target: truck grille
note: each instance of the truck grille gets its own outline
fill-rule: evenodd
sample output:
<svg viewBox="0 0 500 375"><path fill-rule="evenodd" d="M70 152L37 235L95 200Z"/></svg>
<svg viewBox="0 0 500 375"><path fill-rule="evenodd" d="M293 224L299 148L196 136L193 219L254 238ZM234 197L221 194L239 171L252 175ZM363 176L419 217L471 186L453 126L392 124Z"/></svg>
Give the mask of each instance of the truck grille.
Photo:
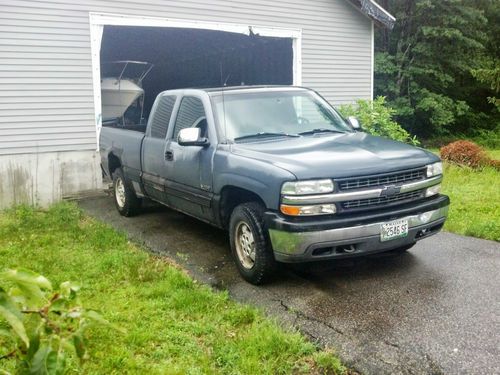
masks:
<svg viewBox="0 0 500 375"><path fill-rule="evenodd" d="M420 180L426 178L426 168L419 168L421 169L416 169L400 172L386 174L371 176L367 176L342 180L338 180L338 186L341 191L372 187L403 183Z"/></svg>
<svg viewBox="0 0 500 375"><path fill-rule="evenodd" d="M360 208L367 208L376 207L382 205L388 205L394 203L402 203L416 200L424 197L425 189L412 192L402 193L397 194L389 197L383 196L385 197L371 198L367 199L355 200L346 201L342 203L342 207L347 210L355 209Z"/></svg>

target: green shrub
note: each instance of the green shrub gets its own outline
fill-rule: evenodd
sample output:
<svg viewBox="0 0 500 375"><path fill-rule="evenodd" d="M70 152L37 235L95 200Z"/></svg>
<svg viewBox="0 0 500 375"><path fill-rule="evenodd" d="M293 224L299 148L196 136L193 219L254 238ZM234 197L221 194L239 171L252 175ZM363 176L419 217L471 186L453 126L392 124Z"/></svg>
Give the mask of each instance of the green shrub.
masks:
<svg viewBox="0 0 500 375"><path fill-rule="evenodd" d="M435 137L428 139L422 140L422 142L426 148L440 148L453 142L461 140L468 140L472 141L477 144L488 149L500 149L500 123L497 127L491 130L481 129L475 130L471 130L470 134L456 133L458 132L444 136Z"/></svg>
<svg viewBox="0 0 500 375"><path fill-rule="evenodd" d="M475 132L472 138L473 141L482 146L487 148L496 149L500 149L500 123L495 129L491 130L487 130L481 129Z"/></svg>
<svg viewBox="0 0 500 375"><path fill-rule="evenodd" d="M366 100L358 100L355 105L341 105L338 109L344 117L354 116L360 121L365 131L373 135L386 137L394 140L416 145L420 143L415 136L412 136L393 119L395 110L386 105L385 97L379 95L374 101Z"/></svg>

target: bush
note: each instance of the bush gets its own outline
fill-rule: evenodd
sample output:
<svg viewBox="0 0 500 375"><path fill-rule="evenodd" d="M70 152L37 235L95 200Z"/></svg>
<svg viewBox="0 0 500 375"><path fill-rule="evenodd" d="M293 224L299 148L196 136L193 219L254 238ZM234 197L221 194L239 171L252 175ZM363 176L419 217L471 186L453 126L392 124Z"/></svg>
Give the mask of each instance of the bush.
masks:
<svg viewBox="0 0 500 375"><path fill-rule="evenodd" d="M494 168L498 170L500 170L500 160L498 160L492 159L491 161L490 159L489 165L490 165Z"/></svg>
<svg viewBox="0 0 500 375"><path fill-rule="evenodd" d="M500 123L495 129L491 130L487 130L481 129L475 132L472 138L474 142L484 147L492 149L500 149Z"/></svg>
<svg viewBox="0 0 500 375"><path fill-rule="evenodd" d="M442 159L452 163L473 168L481 168L488 165L492 165L493 163L482 148L473 142L461 140L463 141L459 141L453 142L441 148L440 153Z"/></svg>
<svg viewBox="0 0 500 375"><path fill-rule="evenodd" d="M379 95L374 101L364 100L358 100L355 105L341 105L338 109L344 117L354 116L359 119L365 131L373 135L387 137L394 140L416 145L420 143L416 137L412 136L393 119L395 110L387 106L385 101L385 97Z"/></svg>
<svg viewBox="0 0 500 375"><path fill-rule="evenodd" d="M456 132L452 134L422 140L422 142L426 148L440 148L453 142L461 140L467 139L472 141L478 145L487 149L500 149L500 125L492 130L488 130L482 129L475 131L471 131L469 135L465 134Z"/></svg>

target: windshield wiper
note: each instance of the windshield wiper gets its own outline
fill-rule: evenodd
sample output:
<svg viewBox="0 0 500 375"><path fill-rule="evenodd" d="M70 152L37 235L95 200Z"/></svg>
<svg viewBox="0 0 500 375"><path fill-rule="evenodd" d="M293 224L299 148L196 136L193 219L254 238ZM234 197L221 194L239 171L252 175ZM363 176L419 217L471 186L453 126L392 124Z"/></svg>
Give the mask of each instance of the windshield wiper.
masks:
<svg viewBox="0 0 500 375"><path fill-rule="evenodd" d="M346 133L343 131L333 129L325 128L318 128L316 129L310 130L308 131L300 132L299 135L308 135L320 133Z"/></svg>
<svg viewBox="0 0 500 375"><path fill-rule="evenodd" d="M299 137L299 135L297 134L292 134L281 132L261 132L253 134L238 137L233 140L235 141L254 138L277 137Z"/></svg>

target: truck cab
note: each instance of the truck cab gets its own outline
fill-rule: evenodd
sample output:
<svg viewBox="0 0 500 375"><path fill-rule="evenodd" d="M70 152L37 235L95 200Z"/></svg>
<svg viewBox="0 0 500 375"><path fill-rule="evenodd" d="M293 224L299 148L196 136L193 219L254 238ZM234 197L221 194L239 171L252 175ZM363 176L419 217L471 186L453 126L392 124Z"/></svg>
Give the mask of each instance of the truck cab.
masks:
<svg viewBox="0 0 500 375"><path fill-rule="evenodd" d="M142 199L147 198L229 231L230 246L239 272L247 281L258 284L268 279L279 262L307 262L366 255L386 251L405 251L421 239L436 233L443 227L450 200L439 192L443 166L437 156L425 150L360 131L355 122L344 119L330 104L314 91L304 88L286 87L247 87L171 90L159 94L153 106L145 132L106 127L101 130L100 147L103 170L112 179L116 206L121 215L130 216L137 213Z"/></svg>

